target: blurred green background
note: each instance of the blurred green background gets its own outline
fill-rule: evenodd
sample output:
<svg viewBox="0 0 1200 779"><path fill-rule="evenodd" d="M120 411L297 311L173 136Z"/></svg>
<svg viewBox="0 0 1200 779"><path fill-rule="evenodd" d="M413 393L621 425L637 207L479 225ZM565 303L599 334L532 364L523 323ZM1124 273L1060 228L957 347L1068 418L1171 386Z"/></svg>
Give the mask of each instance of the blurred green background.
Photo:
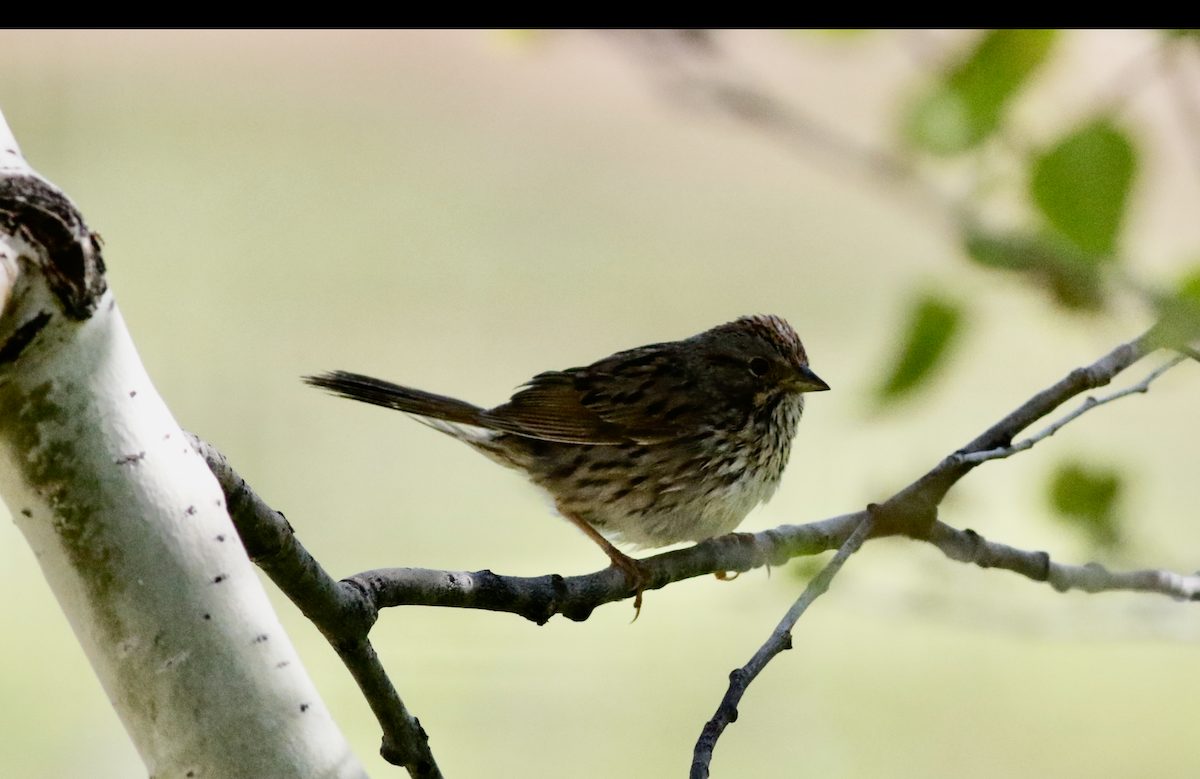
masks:
<svg viewBox="0 0 1200 779"><path fill-rule="evenodd" d="M599 569L605 558L517 476L401 415L328 397L300 384L299 375L340 367L492 405L537 371L586 363L622 348L687 336L747 313L781 314L801 333L815 369L835 390L811 398L782 488L742 529L819 520L888 496L1033 394L1148 327L1153 315L1128 295L1094 315L1063 312L1021 279L969 264L941 218L835 163L664 97L666 77L631 39L587 33L0 32L0 104L29 162L73 197L104 240L110 282L152 378L183 426L218 446L335 577L385 565L568 575ZM778 658L750 691L716 752L714 776L1064 777L1195 776L1200 760L1195 730L1197 607L1154 596L1060 594L1007 573L960 566L925 546L896 540L869 544L798 626L795 649ZM541 628L507 615L427 609L391 610L372 632L375 644L448 777L684 776L700 728L719 702L730 670L748 660L804 585L800 565L721 582L706 577L649 593L637 624L627 603L604 607L583 625L558 619ZM981 467L950 495L941 519L1015 546L1048 550L1057 560L1193 571L1200 563L1198 365L1168 373L1149 393L1093 412L1025 455ZM0 528L0 763L6 776L103 778L145 773L14 525ZM890 145L934 73L922 52L971 38L894 33L841 36L738 32L720 40L765 82L854 140ZM1147 137L1123 239L1126 263L1143 280L1178 277L1200 244L1196 174L1172 138ZM1016 111L1029 135L1047 140L1075 121L1156 44L1150 33L1074 33ZM880 410L875 395L897 355L910 305L924 290L969 303L955 347L917 396ZM1122 543L1114 552L1052 517L1045 493L1054 468L1076 460L1122 473ZM377 757L378 728L331 649L282 597L280 613L334 715L374 777L401 775ZM1170 89L1149 79L1127 111L1152 126Z"/></svg>

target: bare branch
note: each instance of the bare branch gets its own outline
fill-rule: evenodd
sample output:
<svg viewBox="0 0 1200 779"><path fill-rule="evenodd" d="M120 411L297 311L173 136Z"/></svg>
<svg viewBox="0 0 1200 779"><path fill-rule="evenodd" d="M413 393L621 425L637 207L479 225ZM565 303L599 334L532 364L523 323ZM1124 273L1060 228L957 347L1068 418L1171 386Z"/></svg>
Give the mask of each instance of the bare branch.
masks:
<svg viewBox="0 0 1200 779"><path fill-rule="evenodd" d="M832 581L851 554L857 551L867 538L874 524L873 504L848 539L843 543L836 554L812 580L767 640L746 665L731 672L729 686L715 714L704 727L695 747L690 779L707 779L713 752L717 741L726 727L738 718L737 707L747 688L772 659L781 652L792 648L792 630L800 617L815 600L827 591Z"/></svg>
<svg viewBox="0 0 1200 779"><path fill-rule="evenodd" d="M611 567L588 575L566 577L555 574L536 577L501 576L490 571L458 572L408 568L381 569L360 573L347 580L360 586L379 608L407 605L428 605L478 609L515 613L541 625L557 613L576 622L586 620L597 606L630 598L631 594L625 575ZM738 533L714 538L694 546L641 559L652 577L648 589L659 589L671 583L699 576L730 571L743 572L766 565L780 565L797 556L810 555L837 548L848 538L865 511L805 525L788 525L754 534Z"/></svg>
<svg viewBox="0 0 1200 779"><path fill-rule="evenodd" d="M1076 566L1052 562L1048 553L1026 551L989 541L970 529L961 531L937 521L927 540L953 560L977 565L983 568L998 568L1015 572L1035 581L1046 582L1059 592L1075 589L1091 593L1114 591L1129 591L1159 593L1179 600L1200 600L1200 575L1186 576L1163 570L1142 570L1127 572L1111 572L1098 563Z"/></svg>
<svg viewBox="0 0 1200 779"><path fill-rule="evenodd" d="M1115 348L1111 352L1090 365L1073 371L1053 386L1039 393L959 451L967 453L989 450L1008 443L1019 432L1054 410L1072 397L1088 390L1107 385L1118 374L1154 350L1155 346L1151 341L1151 330L1135 339Z"/></svg>
<svg viewBox="0 0 1200 779"><path fill-rule="evenodd" d="M1135 340L1119 346L1089 366L1077 368L1053 386L1037 394L979 436L882 504L877 515L877 525L873 535L905 535L918 539L925 539L937 518L937 508L949 490L978 464L967 461L966 456L1009 446L1016 435L1078 394L1108 384L1117 374L1155 349L1152 329Z"/></svg>
<svg viewBox="0 0 1200 779"><path fill-rule="evenodd" d="M392 764L403 766L414 779L439 779L441 775L428 745L428 739L418 720L408 712L382 666L366 635L378 617L378 610L372 600L354 582L335 582L301 544L283 514L272 509L248 486L214 447L188 432L192 445L204 458L224 492L230 515L249 556L314 624L331 644L355 679L381 725L383 736L381 755Z"/></svg>
<svg viewBox="0 0 1200 779"><path fill-rule="evenodd" d="M1074 411L1049 426L1037 434L1010 446L987 451L965 454L960 458L963 462L976 464L995 459L1001 459L1029 449L1039 442L1053 435L1059 430L1088 411L1105 404L1133 394L1146 393L1153 381L1189 357L1180 355L1171 359L1153 371L1141 382L1125 389L1100 398L1090 396Z"/></svg>

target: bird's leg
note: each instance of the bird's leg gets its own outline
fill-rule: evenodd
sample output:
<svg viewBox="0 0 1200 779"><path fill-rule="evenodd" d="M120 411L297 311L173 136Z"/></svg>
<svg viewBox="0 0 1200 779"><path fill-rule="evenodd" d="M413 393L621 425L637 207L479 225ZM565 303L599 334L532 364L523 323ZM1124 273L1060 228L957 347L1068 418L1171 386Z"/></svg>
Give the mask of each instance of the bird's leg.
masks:
<svg viewBox="0 0 1200 779"><path fill-rule="evenodd" d="M625 574L627 582L635 594L635 621L640 613L643 592L651 582L651 571L644 563L625 554L618 549L587 522L569 513L559 512L569 521L577 527L603 550L611 561L611 566L619 569Z"/></svg>

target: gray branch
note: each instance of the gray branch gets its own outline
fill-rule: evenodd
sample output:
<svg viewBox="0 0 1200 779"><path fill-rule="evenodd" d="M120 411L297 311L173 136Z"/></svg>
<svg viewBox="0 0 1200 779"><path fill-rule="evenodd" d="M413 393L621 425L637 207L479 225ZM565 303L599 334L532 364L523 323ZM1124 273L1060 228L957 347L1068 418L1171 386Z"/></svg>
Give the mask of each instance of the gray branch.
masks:
<svg viewBox="0 0 1200 779"><path fill-rule="evenodd" d="M193 446L204 458L224 492L229 513L251 560L256 563L325 636L355 679L383 730L381 754L388 762L405 768L414 779L440 779L441 775L428 745L428 739L418 720L409 713L389 679L367 636L378 616L378 605L353 581L335 582L301 544L284 515L268 506L231 467L220 452L194 435L187 434Z"/></svg>
<svg viewBox="0 0 1200 779"><path fill-rule="evenodd" d="M952 559L985 567L1008 568L1037 581L1049 581L1059 592L1074 588L1092 592L1122 589L1159 592L1179 598L1195 599L1200 580L1163 571L1144 571L1122 574L1111 573L1096 563L1081 567L1053 564L1045 552L1028 552L988 542L972 531L958 531L937 520L937 506L956 482L989 457L973 459L977 454L1008 450L1010 442L1019 432L1083 391L1108 384L1116 375L1153 349L1151 332L1121 346L1088 367L1074 370L1066 378L1033 398L882 505L872 504L849 540L813 582L748 665L731 673L729 687L713 718L705 726L695 746L691 779L707 779L714 745L726 726L737 718L737 706L746 688L773 657L791 646L791 628L810 602L826 590L847 556L858 549L866 535L877 529L877 535L901 534L933 543ZM1096 405L1147 390L1151 381L1184 358L1176 358L1151 374L1140 384L1099 401L1093 400L1034 439L1041 440ZM1032 444L1012 448L1012 453L1030 448Z"/></svg>
<svg viewBox="0 0 1200 779"><path fill-rule="evenodd" d="M695 748L689 779L708 779L711 760L718 739L728 725L736 721L738 714L737 707L747 688L776 655L792 648L792 628L815 599L827 591L833 579L849 557L861 547L874 525L873 506L842 546L837 553L811 581L767 640L746 665L731 672L729 686L714 716L704 727Z"/></svg>
<svg viewBox="0 0 1200 779"><path fill-rule="evenodd" d="M1135 385L1099 398L1090 396L1075 410L1047 427L1037 434L1008 447L1003 447L987 451L962 454L962 462L976 464L995 459L1003 459L1031 448L1036 444L1052 435L1083 414L1100 406L1133 394L1143 394L1148 392L1151 383L1169 370L1185 360L1187 356L1177 355L1153 371L1144 379Z"/></svg>
<svg viewBox="0 0 1200 779"><path fill-rule="evenodd" d="M936 522L927 540L951 559L985 568L997 568L1012 571L1035 581L1045 582L1061 593L1074 589L1090 593L1125 591L1157 593L1179 600L1200 601L1200 575L1185 576L1164 570L1142 570L1126 572L1113 572L1096 562L1081 566L1054 563L1046 552L1021 550L1002 544L988 541L971 529L958 530L940 522Z"/></svg>

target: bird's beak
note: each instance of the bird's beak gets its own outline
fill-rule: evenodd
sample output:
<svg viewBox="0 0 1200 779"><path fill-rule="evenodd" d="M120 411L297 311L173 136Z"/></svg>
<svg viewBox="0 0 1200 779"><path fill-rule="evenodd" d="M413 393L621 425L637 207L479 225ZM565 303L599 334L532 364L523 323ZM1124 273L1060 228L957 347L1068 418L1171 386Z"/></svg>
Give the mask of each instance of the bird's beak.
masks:
<svg viewBox="0 0 1200 779"><path fill-rule="evenodd" d="M792 381L793 386L800 392L808 392L825 391L830 389L829 385L821 379L805 365L797 369L796 374Z"/></svg>

